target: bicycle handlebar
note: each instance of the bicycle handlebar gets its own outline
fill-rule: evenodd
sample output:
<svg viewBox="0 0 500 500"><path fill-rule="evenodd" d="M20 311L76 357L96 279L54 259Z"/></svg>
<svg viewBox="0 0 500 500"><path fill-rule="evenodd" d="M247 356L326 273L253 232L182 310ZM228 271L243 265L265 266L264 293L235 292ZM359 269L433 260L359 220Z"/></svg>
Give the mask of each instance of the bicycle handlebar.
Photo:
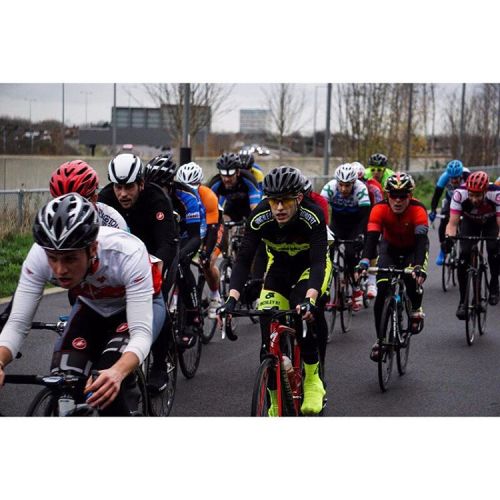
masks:
<svg viewBox="0 0 500 500"><path fill-rule="evenodd" d="M499 237L487 236L463 236L460 235L456 236L446 236L446 238L459 241L463 240L466 241L479 241L483 240L488 241L499 241L500 239Z"/></svg>
<svg viewBox="0 0 500 500"><path fill-rule="evenodd" d="M246 223L246 221L224 221L223 223L224 227L230 228L233 227L241 227L245 225Z"/></svg>

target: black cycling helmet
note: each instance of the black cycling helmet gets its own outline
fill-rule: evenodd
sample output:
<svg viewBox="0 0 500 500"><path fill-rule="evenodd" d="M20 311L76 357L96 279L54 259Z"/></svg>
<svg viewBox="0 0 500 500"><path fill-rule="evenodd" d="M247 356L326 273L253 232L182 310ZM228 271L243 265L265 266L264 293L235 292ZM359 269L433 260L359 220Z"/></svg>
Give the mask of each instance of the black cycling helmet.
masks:
<svg viewBox="0 0 500 500"><path fill-rule="evenodd" d="M382 154L378 153L377 153L370 156L368 164L370 166L386 167L388 161L386 156Z"/></svg>
<svg viewBox="0 0 500 500"><path fill-rule="evenodd" d="M173 182L178 168L176 164L173 160L173 157L171 153L167 153L155 157L149 161L145 168L144 177L147 182L152 182L162 186L170 184Z"/></svg>
<svg viewBox="0 0 500 500"><path fill-rule="evenodd" d="M250 151L246 150L240 150L238 155L240 160L241 165L241 169L242 168L246 170L250 170L252 167L255 161L253 154Z"/></svg>
<svg viewBox="0 0 500 500"><path fill-rule="evenodd" d="M304 175L302 175L303 177L303 192L305 196L309 195L312 191L312 183L310 179Z"/></svg>
<svg viewBox="0 0 500 500"><path fill-rule="evenodd" d="M65 251L87 248L97 237L99 229L99 220L98 215L92 203L77 193L70 193L53 199L38 211L33 227L33 236L36 243L46 249Z"/></svg>
<svg viewBox="0 0 500 500"><path fill-rule="evenodd" d="M266 196L271 197L282 196L286 195L297 196L304 188L304 177L299 169L289 166L281 166L272 169L263 179L263 191Z"/></svg>
<svg viewBox="0 0 500 500"><path fill-rule="evenodd" d="M239 155L232 153L223 153L217 160L216 166L219 171L221 175L233 175L238 170L242 167Z"/></svg>

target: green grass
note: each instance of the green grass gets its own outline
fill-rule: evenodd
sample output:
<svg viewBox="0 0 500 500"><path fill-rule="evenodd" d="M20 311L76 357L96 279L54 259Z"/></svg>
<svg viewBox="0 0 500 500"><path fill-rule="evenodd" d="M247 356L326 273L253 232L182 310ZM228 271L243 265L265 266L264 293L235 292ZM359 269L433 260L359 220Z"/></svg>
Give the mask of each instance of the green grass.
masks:
<svg viewBox="0 0 500 500"><path fill-rule="evenodd" d="M430 209L430 204L435 187L435 180L427 177L421 176L415 176L415 180L416 186L414 192L414 197L421 201L425 205L427 209Z"/></svg>
<svg viewBox="0 0 500 500"><path fill-rule="evenodd" d="M17 285L22 264L27 254L33 243L33 239L31 233L18 235L9 234L0 239L0 297L10 296L15 290Z"/></svg>

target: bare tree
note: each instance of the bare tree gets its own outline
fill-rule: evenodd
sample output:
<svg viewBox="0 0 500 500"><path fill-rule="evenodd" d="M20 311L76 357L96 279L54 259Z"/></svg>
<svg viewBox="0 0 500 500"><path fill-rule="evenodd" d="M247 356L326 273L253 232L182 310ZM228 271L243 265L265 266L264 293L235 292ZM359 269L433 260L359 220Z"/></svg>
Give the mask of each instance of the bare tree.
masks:
<svg viewBox="0 0 500 500"><path fill-rule="evenodd" d="M283 143L284 136L293 132L298 126L298 121L302 114L304 107L304 95L296 92L293 84L288 84L282 83L273 86L271 90L267 92L263 90L266 97L267 105L270 111L273 124L277 131L277 135L279 150L279 160L282 161Z"/></svg>
<svg viewBox="0 0 500 500"><path fill-rule="evenodd" d="M222 107L233 90L234 85L224 85L204 83L190 84L190 122L189 131L191 138L194 138L198 132L205 128L209 130L212 118L218 113L223 113L229 111ZM169 130L172 134L177 144L181 143L182 136L184 97L185 86L181 84L166 83L168 84L145 84L144 86L149 95L159 106L163 107L166 118L169 125Z"/></svg>

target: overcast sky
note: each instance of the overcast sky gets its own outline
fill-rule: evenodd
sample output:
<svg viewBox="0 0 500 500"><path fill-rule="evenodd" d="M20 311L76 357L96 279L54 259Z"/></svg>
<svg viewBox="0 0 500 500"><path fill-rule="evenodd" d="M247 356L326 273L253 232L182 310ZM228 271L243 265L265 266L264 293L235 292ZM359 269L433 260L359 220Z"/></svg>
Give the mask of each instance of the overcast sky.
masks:
<svg viewBox="0 0 500 500"><path fill-rule="evenodd" d="M15 84L0 83L0 115L16 116L29 119L30 109L33 122L45 119L62 119L62 84L29 83ZM70 125L84 124L86 113L88 122L110 121L113 101L113 84L71 84L65 84L65 122ZM233 89L222 108L213 118L212 129L217 132L226 131L235 132L239 131L239 110L250 108L266 108L265 91L269 92L273 84L240 84L222 84ZM315 91L317 95L317 107L316 130L324 130L326 117L326 84L295 84L296 92L304 96L305 107L297 128L306 133L311 133L314 128L314 111ZM136 106L155 107L156 105L145 89L143 84L134 84L118 83L117 88L117 106ZM457 88L456 84L442 84L439 92L445 92ZM332 115L332 131L336 129L336 116Z"/></svg>
<svg viewBox="0 0 500 500"><path fill-rule="evenodd" d="M0 84L0 114L28 118L31 109L31 120L54 119L62 120L62 84L46 84L24 83L22 84ZM70 124L85 124L86 101L87 99L87 118L89 122L111 119L111 109L113 102L113 84L75 84L65 84L65 123ZM213 131L239 131L239 110L249 108L266 108L265 90L269 91L272 84L235 84L230 95L222 108L213 119ZM132 84L118 83L117 88L117 106L156 106L142 84ZM296 84L296 91L304 95L305 105L300 128L305 131L313 131L314 101L315 84ZM324 128L326 95L326 85L322 84L317 91L317 129ZM230 88L231 84L223 84Z"/></svg>

